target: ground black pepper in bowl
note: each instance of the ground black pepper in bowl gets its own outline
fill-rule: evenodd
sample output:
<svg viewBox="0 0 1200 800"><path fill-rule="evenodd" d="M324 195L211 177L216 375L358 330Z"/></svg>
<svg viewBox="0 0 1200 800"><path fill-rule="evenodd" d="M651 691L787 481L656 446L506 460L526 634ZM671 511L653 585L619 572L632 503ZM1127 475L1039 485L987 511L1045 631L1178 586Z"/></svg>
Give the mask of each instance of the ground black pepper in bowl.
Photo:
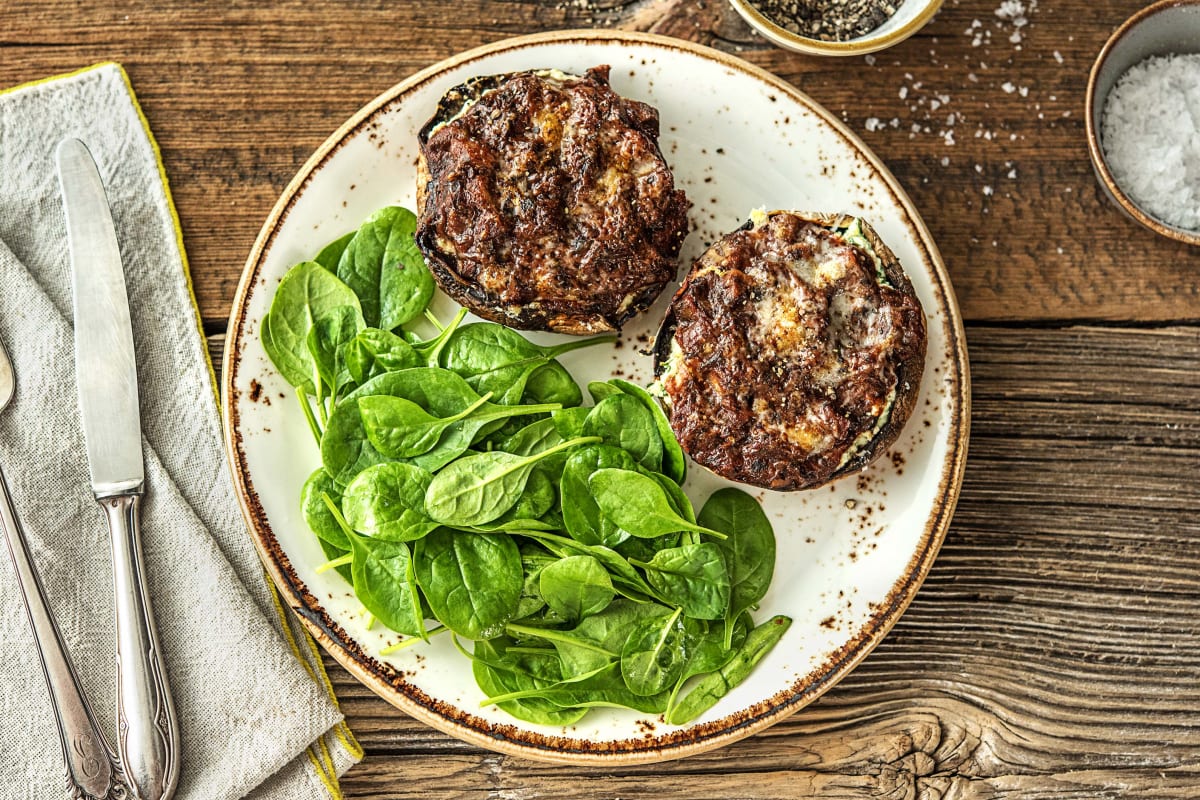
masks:
<svg viewBox="0 0 1200 800"><path fill-rule="evenodd" d="M752 0L752 5L777 26L795 34L825 41L845 41L866 35L880 26L894 14L904 0Z"/></svg>

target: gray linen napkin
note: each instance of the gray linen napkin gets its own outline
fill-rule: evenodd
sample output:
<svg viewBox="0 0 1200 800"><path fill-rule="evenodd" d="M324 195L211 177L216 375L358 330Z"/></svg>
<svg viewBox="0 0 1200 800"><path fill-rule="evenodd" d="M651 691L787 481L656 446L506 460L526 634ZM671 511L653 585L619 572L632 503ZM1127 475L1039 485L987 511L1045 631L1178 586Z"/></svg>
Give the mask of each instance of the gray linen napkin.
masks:
<svg viewBox="0 0 1200 800"><path fill-rule="evenodd" d="M142 521L147 578L180 722L183 754L178 800L302 800L340 796L335 779L362 755L346 729L315 655L276 604L238 510L224 455L214 390L173 211L152 139L120 66L104 64L64 77L0 94L0 335L14 363L18 389L13 405L0 416L0 456L51 605L103 730L112 738L115 727L114 625L107 530L91 496L75 391L69 263L54 157L56 143L66 136L82 138L95 156L106 184L124 259L137 354L147 482ZM0 556L0 635L7 653L0 681L0 798L55 798L63 794L64 772L46 691L9 560Z"/></svg>

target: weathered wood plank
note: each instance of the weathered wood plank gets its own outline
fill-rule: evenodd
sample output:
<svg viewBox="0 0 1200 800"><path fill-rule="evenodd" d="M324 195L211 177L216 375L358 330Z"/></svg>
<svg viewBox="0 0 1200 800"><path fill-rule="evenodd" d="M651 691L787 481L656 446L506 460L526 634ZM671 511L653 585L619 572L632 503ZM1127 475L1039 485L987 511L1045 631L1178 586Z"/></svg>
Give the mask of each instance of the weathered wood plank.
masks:
<svg viewBox="0 0 1200 800"><path fill-rule="evenodd" d="M820 59L766 47L723 2L679 0L506 2L481 0L455 4L452 14L441 3L347 2L211 3L181 0L116 7L94 0L10 0L0 6L0 85L12 85L110 58L125 63L160 143L179 209L203 314L213 326L224 322L242 265L273 202L305 159L343 120L375 95L418 69L464 49L521 33L576 27L619 27L665 33L735 52L793 82L841 117L892 167L926 219L951 271L968 320L1196 320L1200 286L1194 279L1196 252L1141 231L1116 213L1102 197L1093 179L1083 138L1083 93L1089 64L1114 26L1143 4L1135 0L1111 0L1098 6L1077 0L1040 4L1020 32L994 14L1000 3L950 1L922 33L872 59Z"/></svg>

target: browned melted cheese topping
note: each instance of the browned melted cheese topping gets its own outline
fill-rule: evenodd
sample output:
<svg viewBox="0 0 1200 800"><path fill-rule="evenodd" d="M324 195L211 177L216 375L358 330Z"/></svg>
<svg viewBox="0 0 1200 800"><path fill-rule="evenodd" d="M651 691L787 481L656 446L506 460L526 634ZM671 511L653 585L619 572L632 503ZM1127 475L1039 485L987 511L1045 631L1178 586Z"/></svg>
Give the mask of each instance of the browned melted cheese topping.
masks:
<svg viewBox="0 0 1200 800"><path fill-rule="evenodd" d="M900 367L914 357L924 358L925 330L922 310L914 297L879 282L872 256L828 229L786 213L775 213L753 229L736 231L717 242L696 263L671 304L676 325L671 356L661 383L669 401L671 423L683 447L697 462L728 478L774 489L798 489L825 483L884 423L896 397Z"/></svg>
<svg viewBox="0 0 1200 800"><path fill-rule="evenodd" d="M659 116L652 106L619 97L608 85L608 67L599 67L580 78L550 72L514 74L471 104L460 116L433 130L422 149L430 179L417 233L424 250L434 247L459 281L472 287L466 304L485 315L519 327L571 328L570 319L581 323L577 332L615 328L650 303L675 276L678 251L687 232L687 199L677 190L657 144Z"/></svg>

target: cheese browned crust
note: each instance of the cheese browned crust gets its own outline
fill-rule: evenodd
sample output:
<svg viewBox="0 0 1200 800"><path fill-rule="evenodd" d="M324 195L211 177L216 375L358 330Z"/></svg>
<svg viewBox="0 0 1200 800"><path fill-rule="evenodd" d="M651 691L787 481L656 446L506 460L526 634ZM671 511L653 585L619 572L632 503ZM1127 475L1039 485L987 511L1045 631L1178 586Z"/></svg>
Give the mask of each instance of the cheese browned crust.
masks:
<svg viewBox="0 0 1200 800"><path fill-rule="evenodd" d="M817 487L865 466L893 443L912 411L920 385L926 349L925 317L910 282L894 255L862 221L843 216L779 211L757 215L744 227L722 238L697 260L674 297L657 344L657 371L673 428L684 450L698 463L730 479L777 491Z"/></svg>
<svg viewBox="0 0 1200 800"><path fill-rule="evenodd" d="M420 134L417 242L442 290L480 316L518 328L585 334L618 329L625 320L649 306L676 274L678 252L687 233L687 199L675 183L658 145L658 113L651 105L619 97L608 85L608 67L597 67L578 77L550 70L481 77L449 91Z"/></svg>

